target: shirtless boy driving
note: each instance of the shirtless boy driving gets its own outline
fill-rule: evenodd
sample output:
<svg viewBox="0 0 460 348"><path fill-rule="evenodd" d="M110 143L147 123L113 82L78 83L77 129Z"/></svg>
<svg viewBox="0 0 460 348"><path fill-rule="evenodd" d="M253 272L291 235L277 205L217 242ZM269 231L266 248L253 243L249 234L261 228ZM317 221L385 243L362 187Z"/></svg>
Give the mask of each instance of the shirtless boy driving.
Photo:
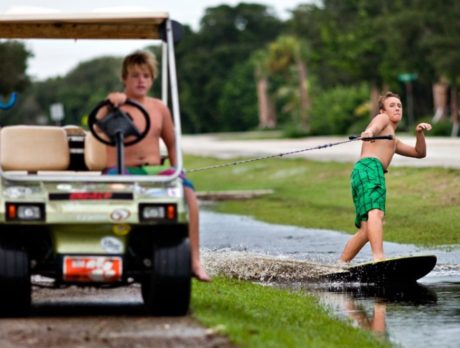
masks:
<svg viewBox="0 0 460 348"><path fill-rule="evenodd" d="M115 106L123 105L128 98L138 102L145 108L149 115L151 126L147 136L137 144L125 148L125 160L126 170L132 174L148 173L148 167L161 165L160 146L160 138L166 145L170 165L174 167L177 163L176 154L176 145L174 127L169 109L161 100L148 96L157 74L156 60L154 55L148 51L138 51L125 57L122 67L122 76L124 91L110 93L107 98ZM189 210L189 233L191 249L192 273L194 277L201 281L208 281L212 280L201 266L199 248L199 213L198 202L191 182L181 175L184 185L184 192ZM139 129L143 129L142 118L136 108L124 104L123 109L131 115L135 124ZM116 166L116 150L112 147L107 147L107 154L107 173Z"/></svg>

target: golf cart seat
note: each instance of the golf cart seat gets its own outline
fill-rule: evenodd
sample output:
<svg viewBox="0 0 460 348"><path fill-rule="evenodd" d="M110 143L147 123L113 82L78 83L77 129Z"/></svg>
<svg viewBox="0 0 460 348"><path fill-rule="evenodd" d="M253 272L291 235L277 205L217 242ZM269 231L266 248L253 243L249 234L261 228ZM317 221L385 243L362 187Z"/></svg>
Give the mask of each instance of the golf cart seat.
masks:
<svg viewBox="0 0 460 348"><path fill-rule="evenodd" d="M21 125L17 126L8 126L1 129L0 136L0 163L3 170L8 171L25 171L29 172L48 171L56 171L67 170L70 161L69 148L65 131L61 127L47 126L28 126Z"/></svg>
<svg viewBox="0 0 460 348"><path fill-rule="evenodd" d="M68 170L75 171L86 171L88 170L85 164L84 159L84 142L86 135L85 131L82 127L75 125L67 125L63 127L66 134L69 145L70 158L70 162Z"/></svg>
<svg viewBox="0 0 460 348"><path fill-rule="evenodd" d="M88 133L85 138L84 145L84 158L86 166L90 171L101 171L106 168L107 160L107 150L105 145L100 142L90 133Z"/></svg>

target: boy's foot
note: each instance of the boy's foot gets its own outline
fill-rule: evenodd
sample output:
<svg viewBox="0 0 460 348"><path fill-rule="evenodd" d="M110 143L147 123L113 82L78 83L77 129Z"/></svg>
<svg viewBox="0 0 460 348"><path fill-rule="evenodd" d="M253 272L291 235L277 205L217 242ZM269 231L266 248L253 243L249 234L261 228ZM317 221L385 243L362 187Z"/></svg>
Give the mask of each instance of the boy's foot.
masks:
<svg viewBox="0 0 460 348"><path fill-rule="evenodd" d="M383 254L376 254L378 255L373 255L373 262L376 262L385 260L385 258Z"/></svg>
<svg viewBox="0 0 460 348"><path fill-rule="evenodd" d="M350 262L345 261L341 260L338 260L336 263L337 267L342 268L349 268L350 266Z"/></svg>
<svg viewBox="0 0 460 348"><path fill-rule="evenodd" d="M193 270L192 268L192 276L198 280L199 281L205 282L209 282L212 280L210 276L200 267L196 267L199 269L197 270Z"/></svg>

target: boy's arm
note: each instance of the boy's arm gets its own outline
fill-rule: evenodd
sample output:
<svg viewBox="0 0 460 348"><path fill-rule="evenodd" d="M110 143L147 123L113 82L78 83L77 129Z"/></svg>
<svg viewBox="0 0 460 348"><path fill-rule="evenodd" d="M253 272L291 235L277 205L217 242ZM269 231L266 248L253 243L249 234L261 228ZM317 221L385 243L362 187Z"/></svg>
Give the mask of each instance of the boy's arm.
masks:
<svg viewBox="0 0 460 348"><path fill-rule="evenodd" d="M387 115L383 113L376 115L366 128L361 134L361 138L377 136L388 124L389 123L389 119Z"/></svg>
<svg viewBox="0 0 460 348"><path fill-rule="evenodd" d="M177 162L176 153L176 145L174 127L171 114L167 106L161 103L161 113L163 117L163 125L161 133L161 137L165 143L168 153L168 158L171 166L175 166Z"/></svg>
<svg viewBox="0 0 460 348"><path fill-rule="evenodd" d="M402 142L398 139L396 143L396 148L395 152L400 155L408 157L421 158L426 157L426 143L424 133L425 130L430 131L432 127L427 123L421 123L416 126L416 142L415 146L410 146Z"/></svg>

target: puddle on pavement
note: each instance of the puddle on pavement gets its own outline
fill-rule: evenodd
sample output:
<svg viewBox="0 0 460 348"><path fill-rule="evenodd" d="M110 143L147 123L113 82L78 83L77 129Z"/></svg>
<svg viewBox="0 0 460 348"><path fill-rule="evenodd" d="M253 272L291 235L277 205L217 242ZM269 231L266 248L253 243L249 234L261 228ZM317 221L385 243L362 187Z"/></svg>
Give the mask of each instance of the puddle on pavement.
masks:
<svg viewBox="0 0 460 348"><path fill-rule="evenodd" d="M319 283L314 280L318 275L338 270L336 261L349 235L334 231L310 229L263 223L248 217L204 211L201 218L201 229L204 263L211 274L223 274L240 279L267 282L277 286L303 291L316 295L324 306L328 307L334 315L386 338L401 347L430 347L434 346L453 347L460 347L460 247L432 248L422 248L412 245L389 243L384 244L387 257L423 254L435 254L439 262L431 273L412 286L383 286L355 284ZM370 249L366 247L359 255L357 263L371 259Z"/></svg>

